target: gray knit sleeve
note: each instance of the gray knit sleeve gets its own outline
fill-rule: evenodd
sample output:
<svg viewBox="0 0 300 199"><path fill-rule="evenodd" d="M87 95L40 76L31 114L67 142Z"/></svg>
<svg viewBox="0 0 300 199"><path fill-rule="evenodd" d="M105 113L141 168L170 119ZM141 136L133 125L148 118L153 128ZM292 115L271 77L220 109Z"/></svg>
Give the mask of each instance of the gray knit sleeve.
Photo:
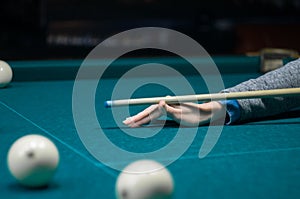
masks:
<svg viewBox="0 0 300 199"><path fill-rule="evenodd" d="M289 63L282 67L278 69L265 74L261 76L256 79L251 79L235 86L227 89L221 92L238 92L243 91L266 90L270 89L291 88L300 87L300 59ZM295 97L278 97L274 98L254 99L249 99L237 100L241 108L241 116L239 121L251 120L251 119L264 117L278 114L289 111L294 108L300 107L300 97L299 96Z"/></svg>

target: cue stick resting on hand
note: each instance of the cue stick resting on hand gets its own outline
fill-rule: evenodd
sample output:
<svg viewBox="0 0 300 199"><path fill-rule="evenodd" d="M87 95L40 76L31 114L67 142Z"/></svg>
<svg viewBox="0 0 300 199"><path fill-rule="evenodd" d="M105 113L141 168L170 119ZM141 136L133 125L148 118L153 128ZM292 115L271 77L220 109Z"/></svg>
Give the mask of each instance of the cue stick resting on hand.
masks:
<svg viewBox="0 0 300 199"><path fill-rule="evenodd" d="M300 88L287 88L285 89L276 89L268 90L250 91L236 92L226 93L203 94L193 95L172 96L164 97L143 98L129 99L125 99L109 101L105 101L105 106L108 107L126 106L131 105L156 104L160 102L160 101L164 101L168 104L175 104L185 102L191 102L200 101L198 102L209 101L227 100L236 99L234 100L242 99L263 98L284 97L288 97L300 95Z"/></svg>
<svg viewBox="0 0 300 199"><path fill-rule="evenodd" d="M300 97L299 93L300 85L300 59L288 63L282 67L267 73L255 79L250 79L230 88L223 90L219 93L202 95L165 97L161 98L133 99L122 101L110 101L106 102L107 107L122 105L138 104L145 103L156 103L143 110L135 115L129 117L122 122L129 127L138 127L148 123L164 115L180 124L192 126L197 126L208 123L211 121L216 121L226 110L226 118L224 122L228 125L233 124L247 122L260 119L294 110L299 110L300 106ZM203 103L198 103L184 102L189 100L194 101L203 101ZM178 104L179 101L183 103Z"/></svg>

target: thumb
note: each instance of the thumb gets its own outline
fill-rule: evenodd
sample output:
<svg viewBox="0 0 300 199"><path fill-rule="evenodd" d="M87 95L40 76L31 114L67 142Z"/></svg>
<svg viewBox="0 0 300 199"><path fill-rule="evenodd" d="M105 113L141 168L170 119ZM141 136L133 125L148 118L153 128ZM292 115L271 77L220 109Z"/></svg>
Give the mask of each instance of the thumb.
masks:
<svg viewBox="0 0 300 199"><path fill-rule="evenodd" d="M159 105L164 111L165 109L165 113L168 115L169 115L174 118L177 114L181 112L180 109L177 109L169 105L164 101L160 101L159 104Z"/></svg>

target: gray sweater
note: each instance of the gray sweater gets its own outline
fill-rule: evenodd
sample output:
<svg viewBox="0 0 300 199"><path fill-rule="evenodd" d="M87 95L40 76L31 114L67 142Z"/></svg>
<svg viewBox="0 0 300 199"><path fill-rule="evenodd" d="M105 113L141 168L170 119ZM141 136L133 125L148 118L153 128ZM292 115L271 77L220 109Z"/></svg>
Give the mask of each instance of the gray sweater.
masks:
<svg viewBox="0 0 300 199"><path fill-rule="evenodd" d="M227 89L222 92L237 92L244 91L265 90L270 89L291 88L300 87L300 59L293 61L278 69L265 74L255 79L251 79L235 86ZM238 100L238 104L240 105L240 117L239 121L243 121L248 120L279 114L293 109L294 108L300 107L300 96L295 97L278 97L274 98L254 99L248 99Z"/></svg>

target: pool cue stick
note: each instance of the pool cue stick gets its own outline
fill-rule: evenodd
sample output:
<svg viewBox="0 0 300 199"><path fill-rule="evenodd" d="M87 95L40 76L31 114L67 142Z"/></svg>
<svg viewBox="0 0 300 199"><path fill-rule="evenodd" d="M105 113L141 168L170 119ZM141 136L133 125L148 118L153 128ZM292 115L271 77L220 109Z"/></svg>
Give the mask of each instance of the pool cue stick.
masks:
<svg viewBox="0 0 300 199"><path fill-rule="evenodd" d="M262 90L256 91L251 91L237 92L225 93L203 94L193 95L189 95L161 97L142 98L130 99L126 99L107 101L105 103L105 107L114 107L121 106L134 105L155 104L161 102L159 101L164 101L168 104L172 104L184 102L207 101L227 100L232 99L237 99L235 100L242 99L261 98L284 97L288 97L300 95L300 88L287 88L285 89Z"/></svg>

